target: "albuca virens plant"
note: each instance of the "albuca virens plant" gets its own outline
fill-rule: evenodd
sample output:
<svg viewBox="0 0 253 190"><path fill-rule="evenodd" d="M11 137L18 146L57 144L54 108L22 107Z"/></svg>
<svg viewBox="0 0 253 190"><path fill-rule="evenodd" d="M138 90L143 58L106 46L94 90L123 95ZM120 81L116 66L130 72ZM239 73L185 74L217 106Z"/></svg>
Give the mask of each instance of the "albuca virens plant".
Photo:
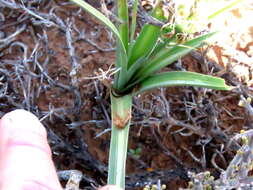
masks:
<svg viewBox="0 0 253 190"><path fill-rule="evenodd" d="M127 152L128 136L131 119L132 101L133 96L154 88L169 86L193 86L202 87L220 90L227 90L231 89L225 83L223 79L192 72L177 71L157 73L163 68L174 62L181 57L187 54L191 51L199 47L203 42L215 33L209 33L193 39L180 38L181 30L182 26L172 25L163 25L158 23L166 23L173 15L164 13L163 1L157 0L150 14L155 20L154 22L145 24L136 38L136 21L138 5L138 0L133 1L130 20L127 0L115 0L117 21L116 26L105 16L100 12L82 0L71 0L87 11L98 19L108 27L112 31L116 38L116 60L115 67L119 70L116 74L114 81L111 87L111 115L112 121L110 150L109 159L108 184L114 184L124 189L125 185L125 167ZM170 33L170 35L165 34Z"/></svg>

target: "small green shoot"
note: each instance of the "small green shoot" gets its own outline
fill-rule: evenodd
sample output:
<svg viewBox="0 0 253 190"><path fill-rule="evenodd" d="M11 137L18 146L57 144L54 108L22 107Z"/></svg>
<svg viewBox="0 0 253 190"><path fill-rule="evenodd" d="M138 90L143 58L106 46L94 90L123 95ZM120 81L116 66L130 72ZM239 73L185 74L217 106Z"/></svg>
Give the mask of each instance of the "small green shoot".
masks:
<svg viewBox="0 0 253 190"><path fill-rule="evenodd" d="M132 156L136 158L137 159L139 159L141 155L142 150L141 147L137 147L136 149L129 149L128 153Z"/></svg>

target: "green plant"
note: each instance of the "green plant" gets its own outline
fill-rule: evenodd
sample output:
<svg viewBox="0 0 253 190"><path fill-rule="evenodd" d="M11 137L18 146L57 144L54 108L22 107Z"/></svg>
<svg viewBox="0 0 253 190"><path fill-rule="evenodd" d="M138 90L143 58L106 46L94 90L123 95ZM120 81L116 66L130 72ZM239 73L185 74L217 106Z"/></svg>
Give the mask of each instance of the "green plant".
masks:
<svg viewBox="0 0 253 190"><path fill-rule="evenodd" d="M133 96L154 88L166 86L194 86L222 90L229 90L230 88L225 83L223 79L196 73L179 71L156 73L163 68L202 45L204 41L216 33L209 33L190 40L182 39L178 38L183 31L181 25L167 25L167 27L146 23L143 27L138 36L134 39L136 31L136 20L138 0L134 0L133 6L131 23L129 23L128 0L116 0L118 22L115 26L108 18L91 6L82 0L71 0L100 20L103 23L113 32L116 38L116 61L115 66L119 71L116 75L111 88L111 110L112 122L110 152L109 159L108 184L114 184L124 189L125 183L125 167L127 152L128 136L131 119L132 101ZM164 22L172 15L165 16L162 1L158 0L150 15L160 22ZM166 31L174 32L170 38L165 37Z"/></svg>
<svg viewBox="0 0 253 190"><path fill-rule="evenodd" d="M139 147L135 149L129 149L128 152L129 154L138 159L139 157L140 159L142 149L140 148L142 147Z"/></svg>

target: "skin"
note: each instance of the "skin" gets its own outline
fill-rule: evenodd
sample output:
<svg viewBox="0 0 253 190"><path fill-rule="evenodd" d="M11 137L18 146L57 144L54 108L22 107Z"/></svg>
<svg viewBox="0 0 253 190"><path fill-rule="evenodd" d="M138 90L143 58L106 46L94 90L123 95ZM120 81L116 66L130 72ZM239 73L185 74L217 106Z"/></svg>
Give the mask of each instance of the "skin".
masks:
<svg viewBox="0 0 253 190"><path fill-rule="evenodd" d="M14 190L63 190L59 182L53 162L50 148L48 144L46 131L42 124L39 121L35 115L23 110L15 110L3 116L3 117L0 121L0 190L7 190L5 189ZM114 186L109 185L101 188L98 190L121 190Z"/></svg>

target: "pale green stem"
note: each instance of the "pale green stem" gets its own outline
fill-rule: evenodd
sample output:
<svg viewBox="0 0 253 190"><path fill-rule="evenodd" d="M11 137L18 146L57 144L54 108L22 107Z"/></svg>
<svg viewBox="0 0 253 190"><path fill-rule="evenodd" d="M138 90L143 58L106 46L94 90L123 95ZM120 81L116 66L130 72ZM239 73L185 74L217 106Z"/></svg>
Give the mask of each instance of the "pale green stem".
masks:
<svg viewBox="0 0 253 190"><path fill-rule="evenodd" d="M132 97L131 95L127 95L119 97L114 96L112 92L111 95L111 109L112 121L111 140L110 144L109 163L108 180L108 184L116 185L121 188L125 190L125 173L127 152L128 140L129 129L131 118L132 101Z"/></svg>

